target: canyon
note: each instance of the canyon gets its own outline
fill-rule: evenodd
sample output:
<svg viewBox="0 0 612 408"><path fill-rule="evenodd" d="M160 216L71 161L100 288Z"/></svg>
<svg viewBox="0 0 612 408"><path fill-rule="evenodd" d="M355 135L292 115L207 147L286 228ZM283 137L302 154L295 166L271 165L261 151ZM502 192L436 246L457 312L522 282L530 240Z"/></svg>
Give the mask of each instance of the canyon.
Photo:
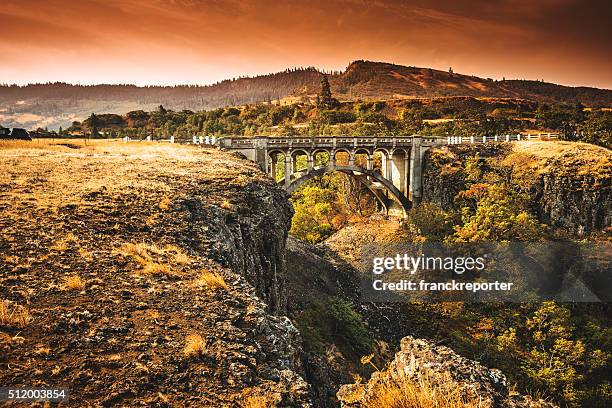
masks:
<svg viewBox="0 0 612 408"><path fill-rule="evenodd" d="M22 324L0 324L0 383L7 386L26 382L33 386L69 384L71 388L70 406L92 405L169 406L173 405L315 407L362 405L380 377L406 371L415 361L431 375L452 376L456 382L490 406L549 406L516 393L510 395L503 373L461 356L451 349L408 336L425 335L416 322L416 310L407 315L400 309L360 301L359 248L363 242L393 240L400 232L397 221L378 215L366 222L347 227L320 245L311 245L288 236L293 212L287 193L253 163L236 154L202 147L141 142L98 141L85 145L76 144L7 142L1 149L0 202L0 297L7 307L28 313ZM534 212L546 221L582 236L610 227L612 218L611 151L587 145L561 142L513 146L494 143L479 155L487 166L506 170L533 198ZM364 326L378 343L377 364L390 365L387 371L375 373L369 381L355 385L351 373L371 374L348 359L360 356L358 344L324 344L311 323L312 315L329 313L329 300L338 309L351 302L364 318ZM467 176L460 163L477 152L458 146L431 150L426 157L423 184L423 199L450 209ZM189 339L199 335L204 345L192 353ZM65 278L78 277L84 284L75 288ZM533 165L513 168L520 157ZM326 345L322 353L315 351L318 343Z"/></svg>

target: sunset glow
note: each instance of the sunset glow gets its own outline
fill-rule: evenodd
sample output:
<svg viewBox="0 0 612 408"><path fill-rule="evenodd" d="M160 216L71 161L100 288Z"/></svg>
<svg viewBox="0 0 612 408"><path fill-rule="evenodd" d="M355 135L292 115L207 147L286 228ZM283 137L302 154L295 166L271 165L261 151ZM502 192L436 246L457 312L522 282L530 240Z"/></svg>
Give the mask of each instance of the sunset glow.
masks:
<svg viewBox="0 0 612 408"><path fill-rule="evenodd" d="M562 84L612 88L610 2L600 1L557 0L451 1L370 1L348 0L294 2L222 0L3 0L0 10L0 20L3 26L0 45L3 62L0 66L0 82L23 84L33 82L62 81L73 83L207 84L228 78L272 72L295 66L314 66L327 70L344 69L351 60L364 59L435 68L493 78L541 79Z"/></svg>

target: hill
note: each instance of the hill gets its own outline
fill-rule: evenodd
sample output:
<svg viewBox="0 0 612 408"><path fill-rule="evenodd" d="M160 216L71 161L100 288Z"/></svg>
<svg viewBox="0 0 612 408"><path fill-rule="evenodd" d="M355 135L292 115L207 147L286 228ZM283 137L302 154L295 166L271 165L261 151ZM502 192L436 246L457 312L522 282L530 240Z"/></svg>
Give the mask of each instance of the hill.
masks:
<svg viewBox="0 0 612 408"><path fill-rule="evenodd" d="M245 77L230 79L206 86L186 85L178 86L92 85L74 85L63 83L33 84L25 86L9 85L0 85L0 124L10 127L22 127L33 129L39 127L56 129L60 126L66 128L73 121L89 116L92 112L121 113L137 110L151 110L160 105L173 110L198 110L283 99L290 101L313 100L319 90L321 73L313 67L288 69L281 72L253 77ZM591 107L612 107L612 90L583 87L570 87L536 81L512 80L497 81L427 68L410 67L380 62L354 61L343 72L329 73L332 92L342 100L412 98L424 98L458 96L469 96L481 98L506 98L523 99L547 103L579 103Z"/></svg>
<svg viewBox="0 0 612 408"><path fill-rule="evenodd" d="M397 65L383 62L355 61L342 73L331 77L330 82L333 90L340 98L355 99L363 98L380 99L420 97L428 98L442 96L465 96L526 99L548 103L575 103L580 102L587 106L599 107L612 105L612 90L583 87L570 87L538 81L518 80L506 80L498 81L450 72L425 68ZM316 92L316 87L306 90L307 94Z"/></svg>

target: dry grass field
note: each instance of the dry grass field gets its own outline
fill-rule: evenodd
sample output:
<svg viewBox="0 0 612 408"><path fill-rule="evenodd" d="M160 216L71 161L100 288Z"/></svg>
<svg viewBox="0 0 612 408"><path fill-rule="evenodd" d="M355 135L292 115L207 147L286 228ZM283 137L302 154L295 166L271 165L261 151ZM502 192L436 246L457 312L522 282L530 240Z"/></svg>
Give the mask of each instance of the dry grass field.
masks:
<svg viewBox="0 0 612 408"><path fill-rule="evenodd" d="M235 406L251 396L273 395L281 378L261 375L258 370L269 371L285 357L270 340L277 330L262 323L265 309L243 277L230 270L231 223L238 211L248 218L256 209L249 208L249 197L276 189L270 180L252 163L213 149L156 143L109 141L87 142L70 140L42 141L26 142L0 141L0 384L25 386L64 385L72 389L69 405L174 406L178 405Z"/></svg>

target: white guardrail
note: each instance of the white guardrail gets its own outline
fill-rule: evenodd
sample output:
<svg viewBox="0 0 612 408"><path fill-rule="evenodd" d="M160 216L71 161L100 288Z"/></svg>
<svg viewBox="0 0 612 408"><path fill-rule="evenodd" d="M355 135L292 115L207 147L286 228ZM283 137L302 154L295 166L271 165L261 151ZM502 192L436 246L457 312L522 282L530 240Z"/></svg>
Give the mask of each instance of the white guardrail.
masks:
<svg viewBox="0 0 612 408"><path fill-rule="evenodd" d="M447 144L462 144L467 143L471 144L475 143L498 142L505 142L527 140L556 139L558 139L558 133L538 133L536 134L513 134L515 135L508 134L504 135L484 136L480 137L476 136L465 137L459 136L447 136Z"/></svg>
<svg viewBox="0 0 612 408"><path fill-rule="evenodd" d="M554 140L559 138L559 133L536 133L532 134L512 134L488 136L471 136L467 137L461 136L422 136L432 142L434 138L438 143L451 145L458 144L468 144L494 142L506 142L526 140ZM310 143L315 139L321 143L332 143L334 140L341 143L348 142L366 143L375 140L379 143L391 142L402 143L410 143L412 137L401 136L399 137L368 137L358 136L350 137L342 136L296 137L280 137L270 136L268 142L270 145L287 143L288 138L294 143ZM192 135L192 144L201 145L215 145L220 138L213 136L200 136ZM237 136L233 137L229 136L232 140L232 145L237 144L241 144L246 146L252 144L252 138ZM143 139L134 139L126 136L121 139L125 142L134 141L152 141L151 135ZM169 139L159 139L154 141L163 142L175 143L175 137L171 135ZM446 139L446 143L442 142Z"/></svg>

